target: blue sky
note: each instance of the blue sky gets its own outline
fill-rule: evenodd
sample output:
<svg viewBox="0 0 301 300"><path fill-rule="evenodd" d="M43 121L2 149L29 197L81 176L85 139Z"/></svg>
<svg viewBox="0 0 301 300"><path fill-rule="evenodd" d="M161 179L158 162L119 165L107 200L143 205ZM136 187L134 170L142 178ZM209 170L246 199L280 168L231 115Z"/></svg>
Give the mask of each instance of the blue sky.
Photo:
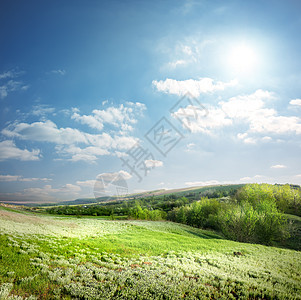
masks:
<svg viewBox="0 0 301 300"><path fill-rule="evenodd" d="M96 179L121 175L126 181L129 192L213 184L254 182L287 183L301 184L301 55L301 5L299 1L111 1L17 1L0 1L0 104L1 108L0 131L0 200L23 202L53 202L84 197L92 197Z"/></svg>

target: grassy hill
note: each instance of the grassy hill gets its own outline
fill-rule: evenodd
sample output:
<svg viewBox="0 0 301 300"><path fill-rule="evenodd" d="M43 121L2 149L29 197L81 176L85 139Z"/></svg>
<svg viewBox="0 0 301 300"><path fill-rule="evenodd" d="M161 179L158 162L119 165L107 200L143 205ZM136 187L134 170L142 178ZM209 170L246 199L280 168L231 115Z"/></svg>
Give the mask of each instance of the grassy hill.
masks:
<svg viewBox="0 0 301 300"><path fill-rule="evenodd" d="M98 217L62 217L42 215L0 207L0 299L13 299L17 295L26 299L191 299L301 299L301 253L297 251L259 245L242 243L226 240L217 233L170 222L156 222L132 220L114 221Z"/></svg>
<svg viewBox="0 0 301 300"><path fill-rule="evenodd" d="M186 196L210 196L214 195L218 195L220 193L232 191L233 193L243 186L245 184L231 184L229 185L218 185L190 187L173 189L168 190L162 189L142 192L125 195L117 198L111 197L87 198L81 198L73 200L66 201L54 203L46 203L40 204L28 202L28 203L23 202L25 206L34 207L41 207L69 205L90 205L102 203L107 202L122 201L127 200L148 198L155 197L161 197L173 195L177 197ZM5 202L4 203L19 205L21 204L18 202L14 203L13 201Z"/></svg>

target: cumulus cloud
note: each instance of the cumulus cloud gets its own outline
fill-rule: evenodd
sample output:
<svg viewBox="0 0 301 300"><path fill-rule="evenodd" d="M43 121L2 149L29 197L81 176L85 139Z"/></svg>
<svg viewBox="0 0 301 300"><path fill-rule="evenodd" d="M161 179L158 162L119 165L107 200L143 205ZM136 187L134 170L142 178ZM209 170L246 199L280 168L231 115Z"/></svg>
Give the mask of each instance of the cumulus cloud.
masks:
<svg viewBox="0 0 301 300"><path fill-rule="evenodd" d="M230 98L228 101L224 102L223 101L219 103L221 108L229 117L237 119L252 119L260 116L267 117L275 114L275 109L270 109L264 108L265 101L270 100L274 98L274 96L271 92L265 91L259 89L252 94L248 95L241 95L234 97Z"/></svg>
<svg viewBox="0 0 301 300"><path fill-rule="evenodd" d="M164 93L177 95L182 96L189 93L196 97L200 95L200 94L204 94L211 93L216 91L223 90L227 87L229 87L237 85L237 81L233 80L227 83L219 81L215 82L210 78L201 78L198 80L194 80L192 79L180 81L173 79L166 78L168 79L158 81L154 79L152 82L153 86L159 91Z"/></svg>
<svg viewBox="0 0 301 300"><path fill-rule="evenodd" d="M182 108L172 113L173 117L181 120L183 127L190 129L193 132L201 132L207 134L213 134L218 132L216 131L225 127L236 126L246 128L245 132L236 133L237 138L241 140L246 144L255 144L258 142L268 142L272 140L275 135L301 134L301 118L294 116L289 116L279 115L277 111L273 108L269 108L267 104L276 98L273 93L259 89L251 94L243 95L239 95L231 98L227 101L221 101L215 106L207 107L207 112L204 116L194 115L194 113L198 108L188 104L186 108Z"/></svg>
<svg viewBox="0 0 301 300"><path fill-rule="evenodd" d="M301 99L294 99L289 102L291 105L300 106L301 106Z"/></svg>
<svg viewBox="0 0 301 300"><path fill-rule="evenodd" d="M97 160L98 156L108 155L111 153L107 150L102 148L91 146L83 148L73 145L68 145L70 146L58 146L56 147L57 153L61 154L63 156L72 157L67 159L74 162L79 161L94 162Z"/></svg>
<svg viewBox="0 0 301 300"><path fill-rule="evenodd" d="M271 166L272 169L281 169L286 168L286 166L281 164L279 164Z"/></svg>
<svg viewBox="0 0 301 300"><path fill-rule="evenodd" d="M14 141L10 140L8 140L0 142L0 161L2 161L10 159L14 159L24 161L30 161L39 160L41 155L40 154L40 150L36 149L34 149L30 151L26 149L20 149L16 146Z"/></svg>
<svg viewBox="0 0 301 300"><path fill-rule="evenodd" d="M301 119L294 116L279 116L276 110L271 108L266 108L266 101L274 99L274 95L270 92L261 90L257 90L255 93L248 95L244 95L231 98L226 102L220 102L221 109L231 118L237 121L244 122L249 124L249 132L267 134L265 133L281 134L292 133L301 134Z"/></svg>
<svg viewBox="0 0 301 300"><path fill-rule="evenodd" d="M102 130L104 126L100 119L97 118L97 117L90 115L80 115L76 112L75 111L71 117L71 118L81 123L82 124L88 125L89 127L94 128L100 130Z"/></svg>
<svg viewBox="0 0 301 300"><path fill-rule="evenodd" d="M55 151L63 158L72 161L80 161L95 162L100 156L107 155L115 155L119 157L126 155L122 152L131 148L138 140L129 134L133 129L133 124L137 123L137 117L142 116L146 107L143 103L137 102L127 102L116 107L109 107L104 110L93 110L92 115L81 115L79 109L73 108L70 112L72 113L71 118L78 122L88 125L91 128L98 129L100 132L106 124L111 125L110 130L111 133L103 132L96 134L82 131L76 128L66 127L58 127L56 123L46 118L46 114L55 112L53 108L42 105L35 106L29 115L42 116L40 121L29 123L16 121L10 124L1 131L3 135L11 139L17 139L45 143L51 143L55 144ZM29 151L25 150L23 157ZM38 154L36 151L31 154ZM11 155L7 152L6 156ZM6 146L3 143L2 147Z"/></svg>
<svg viewBox="0 0 301 300"><path fill-rule="evenodd" d="M36 122L30 124L28 123L18 123L12 124L2 130L2 134L10 138L18 138L22 140L27 140L39 142L47 142L56 144L56 149L57 153L66 156L71 155L70 161L83 161L94 162L99 156L108 155L113 151L129 150L137 141L136 138L129 136L115 134L117 135L112 136L106 133L96 134L92 134L80 131L80 130L72 128L58 128L56 124L49 120ZM34 155L37 152L33 152Z"/></svg>
<svg viewBox="0 0 301 300"><path fill-rule="evenodd" d="M273 179L263 175L257 174L257 175L250 177L248 176L240 178L239 181L242 183L261 183L266 182L266 183L268 182L273 183Z"/></svg>
<svg viewBox="0 0 301 300"><path fill-rule="evenodd" d="M117 107L112 106L102 110L97 109L93 110L91 115L80 115L78 109L73 109L73 114L71 118L94 129L102 130L105 124L111 125L120 128L122 132L126 132L134 129L131 125L137 123L136 117L140 115L141 116L146 107L143 103L137 102L127 102L124 104L126 105L122 104Z"/></svg>
<svg viewBox="0 0 301 300"><path fill-rule="evenodd" d="M99 174L97 177L98 179L102 179L103 181L108 182L115 181L113 180L120 176L124 179L127 180L132 178L132 175L126 171L122 170L121 170L117 172L103 173Z"/></svg>
<svg viewBox="0 0 301 300"><path fill-rule="evenodd" d="M82 132L77 129L69 128L58 128L56 124L49 120L45 120L47 121L35 122L30 124L26 123L18 123L12 124L6 128L2 130L2 134L12 138L19 138L25 140L29 140L43 142L50 142L60 144L64 144L83 143L87 144L90 137L90 135Z"/></svg>
<svg viewBox="0 0 301 300"><path fill-rule="evenodd" d="M194 115L194 112L197 111L198 107L189 105L185 109L185 114L182 108L178 109L176 112L172 113L172 117L179 119L184 127L188 128L191 132L195 133L197 132L201 132L209 134L212 132L212 129L223 128L221 127L232 125L232 120L221 110L213 107L206 110L206 115Z"/></svg>
<svg viewBox="0 0 301 300"><path fill-rule="evenodd" d="M163 166L163 162L158 160L154 160L150 159L151 160L145 160L144 162L146 167L148 168L152 168L159 167Z"/></svg>

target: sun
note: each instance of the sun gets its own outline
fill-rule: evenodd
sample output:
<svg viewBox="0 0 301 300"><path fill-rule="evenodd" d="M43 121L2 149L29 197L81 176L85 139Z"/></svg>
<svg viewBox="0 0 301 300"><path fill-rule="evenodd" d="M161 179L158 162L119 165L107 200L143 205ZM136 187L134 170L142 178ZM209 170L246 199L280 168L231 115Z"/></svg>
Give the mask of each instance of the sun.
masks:
<svg viewBox="0 0 301 300"><path fill-rule="evenodd" d="M240 44L242 45L237 45L233 47L230 51L228 59L228 66L232 71L240 73L248 73L252 71L256 66L258 62L258 59L255 50L251 47L244 44Z"/></svg>

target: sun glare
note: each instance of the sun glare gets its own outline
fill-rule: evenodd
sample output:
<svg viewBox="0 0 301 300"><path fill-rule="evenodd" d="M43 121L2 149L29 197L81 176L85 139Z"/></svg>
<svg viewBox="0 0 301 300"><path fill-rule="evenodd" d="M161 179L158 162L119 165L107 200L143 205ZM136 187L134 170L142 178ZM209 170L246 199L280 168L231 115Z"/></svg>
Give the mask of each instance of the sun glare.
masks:
<svg viewBox="0 0 301 300"><path fill-rule="evenodd" d="M251 47L244 45L239 45L232 48L229 54L228 62L229 66L232 70L232 71L242 73L248 73L254 69L257 64L258 61L257 56L255 52Z"/></svg>

